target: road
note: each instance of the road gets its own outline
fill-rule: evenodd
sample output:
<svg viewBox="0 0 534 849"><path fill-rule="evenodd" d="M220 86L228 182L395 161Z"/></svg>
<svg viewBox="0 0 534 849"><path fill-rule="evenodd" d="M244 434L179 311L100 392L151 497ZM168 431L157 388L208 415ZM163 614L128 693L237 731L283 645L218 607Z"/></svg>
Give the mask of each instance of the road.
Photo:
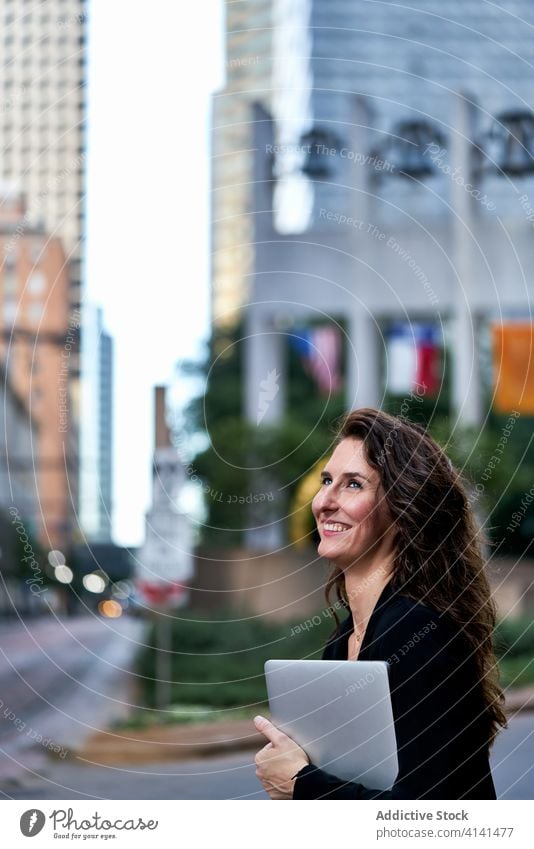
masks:
<svg viewBox="0 0 534 849"><path fill-rule="evenodd" d="M0 626L0 798L35 799L268 799L256 780L252 753L242 753L222 758L163 763L133 767L105 767L81 761L74 753L85 737L127 713L136 677L129 671L135 653L142 642L144 627L140 621L131 619L103 620L97 617L80 617L60 620L50 618ZM534 799L534 713L524 713L512 720L509 729L499 736L491 758L498 797L509 799ZM51 759L49 749L54 744L62 747Z"/></svg>
<svg viewBox="0 0 534 849"><path fill-rule="evenodd" d="M71 747L76 747L96 729L106 727L109 722L126 714L136 678L129 670L145 630L140 621L129 618L104 619L96 615L61 619L52 616L3 624L0 628L0 785L48 769L50 762L50 752L54 751L61 764L68 757Z"/></svg>
<svg viewBox="0 0 534 849"><path fill-rule="evenodd" d="M252 753L245 753L230 757L133 767L99 767L67 761L48 767L46 777L32 779L27 776L23 787L14 788L4 793L4 798L23 799L203 799L268 799L256 779ZM504 799L534 799L534 712L516 717L497 742L492 759L492 766L498 797Z"/></svg>
<svg viewBox="0 0 534 849"><path fill-rule="evenodd" d="M509 727L497 738L492 757L492 768L498 797L505 799L534 799L534 711L521 714L510 720Z"/></svg>

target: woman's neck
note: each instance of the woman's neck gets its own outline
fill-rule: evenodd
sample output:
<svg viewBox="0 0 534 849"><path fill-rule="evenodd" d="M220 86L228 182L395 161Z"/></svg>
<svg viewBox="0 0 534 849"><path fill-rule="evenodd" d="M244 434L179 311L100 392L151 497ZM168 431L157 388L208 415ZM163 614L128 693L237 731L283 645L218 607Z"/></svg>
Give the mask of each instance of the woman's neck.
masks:
<svg viewBox="0 0 534 849"><path fill-rule="evenodd" d="M352 616L355 633L361 634L366 629L369 619L384 588L389 581L392 575L391 565L377 565L370 567L364 573L356 564L345 571L345 588Z"/></svg>

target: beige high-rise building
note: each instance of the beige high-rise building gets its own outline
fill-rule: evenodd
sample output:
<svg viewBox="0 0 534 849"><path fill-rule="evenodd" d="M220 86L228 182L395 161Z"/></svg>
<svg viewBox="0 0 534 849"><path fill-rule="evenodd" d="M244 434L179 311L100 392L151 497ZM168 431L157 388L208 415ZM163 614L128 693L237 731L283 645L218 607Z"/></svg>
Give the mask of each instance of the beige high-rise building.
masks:
<svg viewBox="0 0 534 849"><path fill-rule="evenodd" d="M307 188L298 172L302 157L295 142L310 125L308 116L311 83L309 75L309 0L225 0L225 86L214 95L212 131L212 325L221 329L235 326L250 291L256 246L254 242L254 195L258 188L254 179L254 121L259 119L253 104L259 104L275 118L274 133L275 149L263 151L267 164L265 179L273 182L275 218L280 231L299 232L306 218ZM269 169L276 163L276 174Z"/></svg>
<svg viewBox="0 0 534 849"><path fill-rule="evenodd" d="M80 305L80 270L84 229L85 124L87 0L0 0L0 152L0 180L23 192L26 205L25 219L20 223L24 229L42 225L51 238L61 238L68 264L71 310L77 310Z"/></svg>
<svg viewBox="0 0 534 849"><path fill-rule="evenodd" d="M250 213L251 205L253 156L252 133L252 103L259 98L268 105L271 101L272 55L272 12L273 0L249 0L242 2L226 1L226 55L225 68L226 82L224 88L214 96L212 127L212 323L218 326L230 326L234 324L247 290L247 281L252 269L253 256L251 243L253 228Z"/></svg>

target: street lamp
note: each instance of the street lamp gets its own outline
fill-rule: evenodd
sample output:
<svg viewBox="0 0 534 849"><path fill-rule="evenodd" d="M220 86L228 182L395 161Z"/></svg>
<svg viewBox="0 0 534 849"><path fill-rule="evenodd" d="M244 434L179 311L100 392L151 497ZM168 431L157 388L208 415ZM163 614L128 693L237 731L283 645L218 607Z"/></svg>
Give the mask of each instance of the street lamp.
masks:
<svg viewBox="0 0 534 849"><path fill-rule="evenodd" d="M72 570L65 564L60 564L55 568L54 572L54 576L57 581L63 584L68 584L72 583L74 575Z"/></svg>
<svg viewBox="0 0 534 849"><path fill-rule="evenodd" d="M96 573L90 573L83 576L82 582L85 589L92 593L99 594L103 592L106 586L106 583L102 576Z"/></svg>

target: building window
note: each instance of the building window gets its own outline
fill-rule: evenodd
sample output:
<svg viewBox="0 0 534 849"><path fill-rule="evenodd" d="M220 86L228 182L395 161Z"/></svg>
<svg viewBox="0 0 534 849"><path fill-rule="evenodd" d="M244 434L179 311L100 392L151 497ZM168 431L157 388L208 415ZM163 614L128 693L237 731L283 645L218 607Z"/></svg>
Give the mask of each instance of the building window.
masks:
<svg viewBox="0 0 534 849"><path fill-rule="evenodd" d="M27 316L28 320L32 323L36 323L40 321L43 315L43 305L40 301L29 305L27 311Z"/></svg>
<svg viewBox="0 0 534 849"><path fill-rule="evenodd" d="M34 295L38 295L42 294L45 290L46 284L46 279L44 274L40 271L34 271L30 276L27 283L27 289L29 294Z"/></svg>
<svg viewBox="0 0 534 849"><path fill-rule="evenodd" d="M5 267L4 274L4 289L6 298L11 298L15 296L17 292L18 283L15 268L11 267Z"/></svg>
<svg viewBox="0 0 534 849"><path fill-rule="evenodd" d="M13 300L6 300L4 304L4 319L7 325L12 325L15 321L17 313L17 302Z"/></svg>
<svg viewBox="0 0 534 849"><path fill-rule="evenodd" d="M5 268L12 268L16 266L17 257L16 250L11 249L7 252L4 257L4 264Z"/></svg>
<svg viewBox="0 0 534 849"><path fill-rule="evenodd" d="M35 264L42 260L43 249L45 244L44 240L40 239L36 239L32 241L29 250L29 254L31 262ZM35 272L32 277L42 273L40 272ZM45 171L43 176L46 176L47 171ZM42 275L44 281L44 276Z"/></svg>

